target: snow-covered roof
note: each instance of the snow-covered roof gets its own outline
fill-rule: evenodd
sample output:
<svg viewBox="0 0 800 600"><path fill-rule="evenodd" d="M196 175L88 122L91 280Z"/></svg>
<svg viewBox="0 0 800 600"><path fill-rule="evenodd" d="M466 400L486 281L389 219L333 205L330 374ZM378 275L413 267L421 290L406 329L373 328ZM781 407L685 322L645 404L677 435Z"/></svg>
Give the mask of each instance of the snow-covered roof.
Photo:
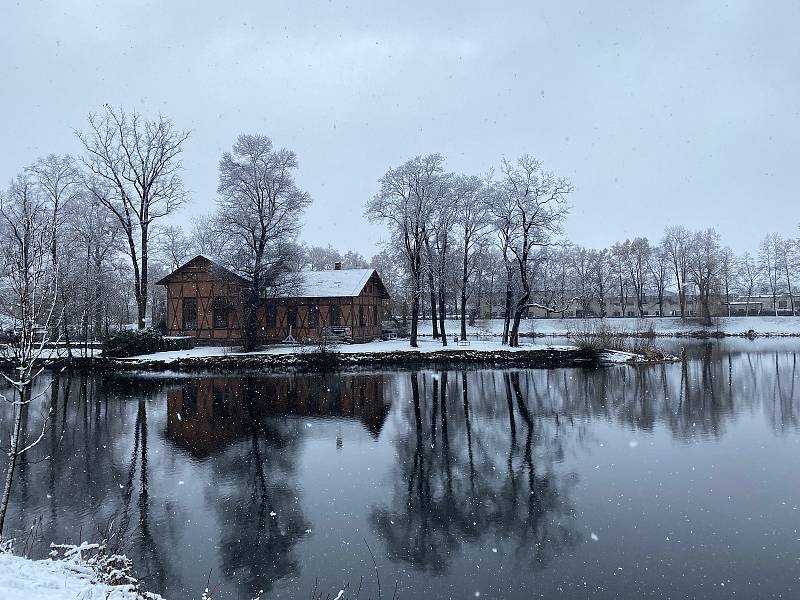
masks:
<svg viewBox="0 0 800 600"><path fill-rule="evenodd" d="M304 271L291 274L291 280L298 282L294 285L289 285L283 293L278 294L278 297L291 298L357 297L361 292L374 274L383 297L388 298L388 294L375 269L353 269L314 271ZM198 255L180 267L175 271L158 281L156 285L167 285L175 274L199 261L210 263L209 271L216 270L229 276L236 278L246 285L251 285L250 280L226 268L219 262L210 257L203 255Z"/></svg>
<svg viewBox="0 0 800 600"><path fill-rule="evenodd" d="M343 270L308 271L297 273L300 277L300 284L296 290L292 290L288 295L292 297L318 298L325 297L354 297L359 295L375 271L374 269L345 269Z"/></svg>

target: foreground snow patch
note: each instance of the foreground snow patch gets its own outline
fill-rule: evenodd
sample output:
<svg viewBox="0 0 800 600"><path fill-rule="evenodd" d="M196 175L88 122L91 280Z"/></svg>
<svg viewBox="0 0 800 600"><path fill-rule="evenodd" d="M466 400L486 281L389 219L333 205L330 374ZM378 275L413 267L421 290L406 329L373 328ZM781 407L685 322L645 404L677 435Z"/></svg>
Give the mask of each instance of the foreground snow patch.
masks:
<svg viewBox="0 0 800 600"><path fill-rule="evenodd" d="M164 600L156 594L140 592L130 583L115 585L100 582L94 569L76 560L68 559L34 561L27 558L0 552L0 599L9 600Z"/></svg>

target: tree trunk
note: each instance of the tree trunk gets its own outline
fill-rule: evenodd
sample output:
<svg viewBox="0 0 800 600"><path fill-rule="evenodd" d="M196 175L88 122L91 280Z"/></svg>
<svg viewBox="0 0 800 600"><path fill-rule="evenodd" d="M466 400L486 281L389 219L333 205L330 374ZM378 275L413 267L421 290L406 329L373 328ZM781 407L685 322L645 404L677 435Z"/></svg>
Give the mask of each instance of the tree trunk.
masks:
<svg viewBox="0 0 800 600"><path fill-rule="evenodd" d="M467 293L468 271L468 259L469 237L465 236L464 252L463 256L461 289L460 302L460 335L462 340L467 339L466 324L466 311Z"/></svg>
<svg viewBox="0 0 800 600"><path fill-rule="evenodd" d="M248 289L245 305L245 323L243 339L243 351L248 352L254 351L256 347L257 325L258 327L257 310L259 295L258 291L255 284Z"/></svg>
<svg viewBox="0 0 800 600"><path fill-rule="evenodd" d="M411 326L410 337L410 347L418 347L417 339L418 333L418 326L420 307L420 289L419 272L415 275L411 275L414 279L413 283L412 296Z"/></svg>
<svg viewBox="0 0 800 600"><path fill-rule="evenodd" d="M445 288L443 284L443 277L440 277L439 295L439 308L440 332L443 346L447 346L447 338L445 324L445 320L447 312L445 305Z"/></svg>
<svg viewBox="0 0 800 600"><path fill-rule="evenodd" d="M0 500L0 539L2 539L2 534L6 515L9 504L13 482L14 470L15 470L20 448L19 448L22 432L23 412L27 407L27 385L18 392L20 396L20 404L14 407L15 413L13 429L8 452L8 463L2 497Z"/></svg>
<svg viewBox="0 0 800 600"><path fill-rule="evenodd" d="M521 309L519 303L514 313L514 317L513 322L509 336L509 345L512 347L519 347L519 331L522 314L524 308L524 304Z"/></svg>
<svg viewBox="0 0 800 600"><path fill-rule="evenodd" d="M428 281L430 300L432 331L432 335L434 339L439 339L438 321L436 297L436 289L432 270L428 268Z"/></svg>
<svg viewBox="0 0 800 600"><path fill-rule="evenodd" d="M509 338L512 302L512 292L510 276L507 280L505 303L504 320L502 344L509 344Z"/></svg>

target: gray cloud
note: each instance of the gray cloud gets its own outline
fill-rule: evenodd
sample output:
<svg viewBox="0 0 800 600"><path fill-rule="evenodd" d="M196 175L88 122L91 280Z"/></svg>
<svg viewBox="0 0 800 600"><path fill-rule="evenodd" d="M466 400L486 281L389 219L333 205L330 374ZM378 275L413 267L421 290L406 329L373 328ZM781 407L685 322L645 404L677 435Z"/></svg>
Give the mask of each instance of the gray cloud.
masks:
<svg viewBox="0 0 800 600"><path fill-rule="evenodd" d="M40 154L79 151L72 131L83 126L87 113L106 102L170 116L179 126L193 131L183 162L195 205L183 214L214 208L217 160L240 132L262 132L299 153L301 183L314 197L303 236L309 241L372 253L383 232L362 219L362 204L376 191L378 178L387 169L418 153L443 152L454 171L484 172L506 154L532 153L575 183L574 211L566 227L571 239L589 245L604 245L627 235L642 234L658 238L665 224L714 225L737 250L750 246L767 230L792 233L799 218L793 197L798 185L798 83L800 5L794 2L666 3L635 2L519 3L339 2L183 3L24 3L4 8L0 28L0 134L0 181L5 181Z"/></svg>

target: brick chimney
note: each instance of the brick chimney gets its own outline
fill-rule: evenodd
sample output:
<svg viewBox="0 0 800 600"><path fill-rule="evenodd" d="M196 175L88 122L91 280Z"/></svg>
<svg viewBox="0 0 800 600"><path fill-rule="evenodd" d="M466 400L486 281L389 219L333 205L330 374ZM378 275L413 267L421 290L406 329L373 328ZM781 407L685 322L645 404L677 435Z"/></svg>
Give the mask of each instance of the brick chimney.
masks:
<svg viewBox="0 0 800 600"><path fill-rule="evenodd" d="M338 270L337 271L342 269L342 263L338 261L334 263L334 270Z"/></svg>

